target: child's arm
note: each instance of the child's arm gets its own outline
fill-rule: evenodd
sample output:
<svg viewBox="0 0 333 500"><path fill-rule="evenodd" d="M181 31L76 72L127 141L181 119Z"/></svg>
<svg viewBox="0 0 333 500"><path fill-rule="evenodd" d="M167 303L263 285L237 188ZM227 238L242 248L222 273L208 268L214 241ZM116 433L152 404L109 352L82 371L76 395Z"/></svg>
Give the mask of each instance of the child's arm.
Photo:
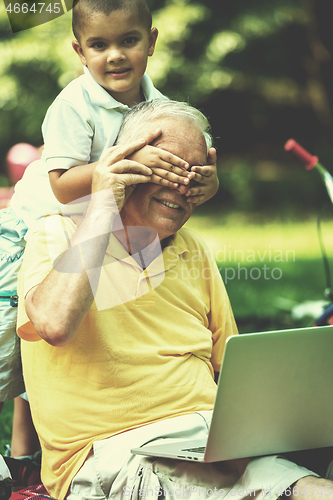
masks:
<svg viewBox="0 0 333 500"><path fill-rule="evenodd" d="M187 201L195 204L200 205L214 196L218 190L219 182L217 175L216 160L216 152L215 148L210 148L208 152L208 159L209 165L203 166L194 166L191 168L190 179L195 181L199 184L190 188L186 193Z"/></svg>
<svg viewBox="0 0 333 500"><path fill-rule="evenodd" d="M78 199L91 193L92 175L95 168L98 162L95 163L77 166L71 168L67 170L61 169L53 170L49 172L50 183L53 191L56 197L60 203L65 204Z"/></svg>
<svg viewBox="0 0 333 500"><path fill-rule="evenodd" d="M188 176L191 174L185 170L189 167L188 163L174 155L161 149L146 145L128 157L149 167L154 165L155 167L151 182L174 188L180 183L187 185L189 182ZM98 162L89 164L74 166L67 170L63 169L56 169L49 172L49 177L51 186L54 193L59 202L65 204L87 195L91 193L92 174ZM147 145L161 134L161 129L159 128L144 137Z"/></svg>

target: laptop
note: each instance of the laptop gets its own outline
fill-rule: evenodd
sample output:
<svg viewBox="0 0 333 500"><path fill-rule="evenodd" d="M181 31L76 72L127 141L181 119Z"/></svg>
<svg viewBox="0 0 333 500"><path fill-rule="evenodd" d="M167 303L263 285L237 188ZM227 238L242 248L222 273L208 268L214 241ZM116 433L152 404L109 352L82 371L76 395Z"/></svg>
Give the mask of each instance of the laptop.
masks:
<svg viewBox="0 0 333 500"><path fill-rule="evenodd" d="M333 326L307 328L247 334L242 334L228 338L222 364L208 440L204 442L194 441L160 440L155 444L151 443L131 450L135 454L157 457L162 457L201 462L212 462L333 446Z"/></svg>

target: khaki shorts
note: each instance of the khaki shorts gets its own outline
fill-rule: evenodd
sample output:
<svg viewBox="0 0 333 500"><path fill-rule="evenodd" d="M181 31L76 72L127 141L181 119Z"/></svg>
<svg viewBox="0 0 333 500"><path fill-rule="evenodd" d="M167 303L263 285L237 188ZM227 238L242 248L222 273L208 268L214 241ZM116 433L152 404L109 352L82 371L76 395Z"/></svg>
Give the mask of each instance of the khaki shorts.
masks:
<svg viewBox="0 0 333 500"><path fill-rule="evenodd" d="M181 499L201 500L212 499L242 500L247 497L268 497L275 500L290 486L302 477L316 474L289 461L277 456L262 457L254 459L242 459L210 464L197 463L171 459L151 458L131 455L129 449L141 443L154 440L153 433L158 441L160 437L188 437L191 433L194 440L207 432L211 412L201 412L193 414L169 419L137 429L94 443L94 448L83 466L72 481L67 500L92 500L121 499L138 500L143 498L172 500ZM161 432L163 424L165 428L164 436Z"/></svg>

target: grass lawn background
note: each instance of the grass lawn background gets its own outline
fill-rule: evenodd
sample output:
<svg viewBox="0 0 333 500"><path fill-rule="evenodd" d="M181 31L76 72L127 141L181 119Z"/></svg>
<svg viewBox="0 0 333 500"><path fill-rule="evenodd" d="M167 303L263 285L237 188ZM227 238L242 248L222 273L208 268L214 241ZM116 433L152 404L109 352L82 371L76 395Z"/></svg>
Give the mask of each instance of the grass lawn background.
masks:
<svg viewBox="0 0 333 500"><path fill-rule="evenodd" d="M295 323L291 317L291 307L303 302L324 300L324 291L326 287L326 281L318 237L315 217L305 221L259 222L241 214L235 213L224 218L218 215L199 215L190 219L185 226L201 235L211 250L216 260L227 289L240 332L289 327L311 325L313 320L309 317ZM325 220L322 224L322 233L328 258L333 257L333 222Z"/></svg>
<svg viewBox="0 0 333 500"><path fill-rule="evenodd" d="M241 213L235 213L227 216L215 215L193 215L186 226L201 235L211 250L218 264L222 277L226 278L226 285L240 333L313 325L313 317L307 316L297 320L291 316L291 306L307 301L322 300L326 284L323 264L317 235L315 218L301 222L284 221L276 222L263 222L254 217L245 216ZM2 453L4 444L10 443L13 406L13 402L6 402L0 418L0 453ZM333 254L333 223L326 221L322 225L324 239L328 257ZM266 265L266 272L262 269Z"/></svg>

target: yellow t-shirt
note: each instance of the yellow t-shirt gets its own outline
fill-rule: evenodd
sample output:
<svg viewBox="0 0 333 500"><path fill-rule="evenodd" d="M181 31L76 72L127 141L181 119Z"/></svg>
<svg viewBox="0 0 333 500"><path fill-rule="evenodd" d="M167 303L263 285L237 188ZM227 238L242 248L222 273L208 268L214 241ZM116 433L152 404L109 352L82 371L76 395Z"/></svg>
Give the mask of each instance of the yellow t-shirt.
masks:
<svg viewBox="0 0 333 500"><path fill-rule="evenodd" d="M155 421L201 410L212 409L215 397L214 370L219 371L226 338L237 331L227 294L212 256L199 237L186 229L181 229L163 251L162 257L155 260L144 271L112 234L110 239L95 300L73 341L64 347L54 347L39 338L26 315L23 300L19 300L18 319L18 332L22 340L23 371L34 422L42 444L42 480L50 494L60 500L64 498L72 479L86 459L93 442ZM75 232L75 225L69 217L51 216L39 222L29 238L19 279L19 295L21 299L34 286L40 283L52 268L52 263L56 255L66 250L68 238ZM105 296L111 298L103 302Z"/></svg>

